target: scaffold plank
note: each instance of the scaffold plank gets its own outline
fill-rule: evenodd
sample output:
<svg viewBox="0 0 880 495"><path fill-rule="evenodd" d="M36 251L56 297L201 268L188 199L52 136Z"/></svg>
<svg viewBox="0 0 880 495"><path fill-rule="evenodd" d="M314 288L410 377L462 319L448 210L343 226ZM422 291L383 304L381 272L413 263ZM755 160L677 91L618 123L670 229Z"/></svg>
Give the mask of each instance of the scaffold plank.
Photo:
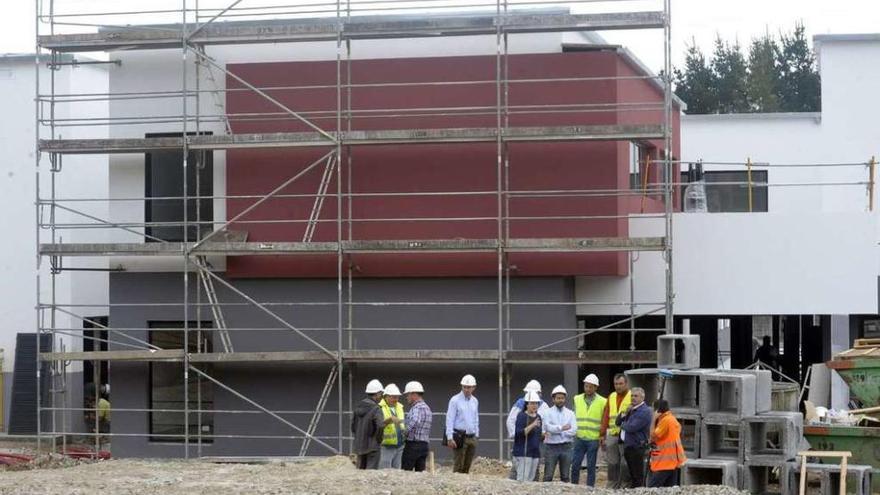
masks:
<svg viewBox="0 0 880 495"><path fill-rule="evenodd" d="M638 237L634 238L558 238L510 239L505 250L513 252L570 252L653 251L663 250L665 241L663 237ZM353 253L440 252L479 252L494 251L498 249L498 241L494 239L454 239L450 240L380 240L342 241L342 252ZM185 244L177 242L158 243L78 243L41 244L39 253L45 256L182 256L185 251ZM229 256L335 253L339 247L336 242L207 242L194 249L192 255Z"/></svg>
<svg viewBox="0 0 880 495"><path fill-rule="evenodd" d="M520 363L544 363L549 362L572 363L608 364L639 363L656 363L657 357L656 351L634 350L585 350L583 351L506 351L506 362L513 364Z"/></svg>
<svg viewBox="0 0 880 495"><path fill-rule="evenodd" d="M454 349L417 349L357 349L342 351L342 359L347 362L360 363L379 362L383 363L446 362L480 362L493 363L498 361L500 353L496 350ZM559 363L619 364L624 363L656 363L656 351L633 351L603 350L575 351L524 351L510 350L501 352L501 357L508 363L554 364ZM190 353L189 362L200 363L303 362L335 362L334 358L325 353L317 351L268 351L264 352ZM69 361L183 361L183 350L124 350L69 352L53 352L41 353L41 360L46 361L64 360Z"/></svg>
<svg viewBox="0 0 880 495"><path fill-rule="evenodd" d="M662 11L631 12L586 14L572 14L556 12L514 12L498 16L488 14L359 16L348 18L327 17L315 19L280 19L259 22L249 21L214 22L201 30L190 40L194 43L210 45L328 41L336 41L339 28L344 40L479 35L496 34L496 27L500 24L502 32L515 33L647 29L663 28L665 16ZM109 51L124 49L177 49L181 48L180 25L166 24L101 29L96 33L48 35L38 37L42 48L65 52Z"/></svg>
<svg viewBox="0 0 880 495"><path fill-rule="evenodd" d="M581 141L626 140L640 141L663 138L662 125L645 124L641 125L609 125L514 127L502 129L502 140L509 142L550 141ZM496 142L498 135L497 127L487 128L455 128L353 131L329 134L343 145L373 145L451 143ZM72 154L105 154L144 153L149 151L183 149L183 137L146 137L138 138L40 140L41 152ZM296 133L275 133L191 136L186 139L189 149L219 150L224 149L295 147L321 147L336 146L335 142L316 132L300 132Z"/></svg>
<svg viewBox="0 0 880 495"><path fill-rule="evenodd" d="M182 361L184 356L183 350L179 349L173 349L169 350L119 350L95 351L44 352L40 354L41 361L55 361L59 360L70 361L91 361L95 360L106 361Z"/></svg>

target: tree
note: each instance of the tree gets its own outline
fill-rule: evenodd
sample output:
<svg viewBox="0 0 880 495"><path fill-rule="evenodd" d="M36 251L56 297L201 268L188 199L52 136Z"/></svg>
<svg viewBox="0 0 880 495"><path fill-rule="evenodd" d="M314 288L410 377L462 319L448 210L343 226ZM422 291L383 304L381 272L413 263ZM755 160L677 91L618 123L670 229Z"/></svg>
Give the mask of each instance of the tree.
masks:
<svg viewBox="0 0 880 495"><path fill-rule="evenodd" d="M802 23L798 23L791 34L782 33L776 57L780 72L780 90L779 94L783 111L796 112L804 112L817 111L820 107L820 77L815 68L816 63L814 55L809 46L805 33L805 28Z"/></svg>
<svg viewBox="0 0 880 495"><path fill-rule="evenodd" d="M688 114L762 112L805 112L818 111L820 104L820 81L815 59L808 42L804 25L799 22L790 33L780 33L778 40L768 34L752 40L746 58L738 42L730 43L717 38L712 58L709 62L693 41L688 45L684 66L674 71L675 94L688 104Z"/></svg>
<svg viewBox="0 0 880 495"><path fill-rule="evenodd" d="M722 113L743 113L749 111L748 92L748 86L747 82L748 76L747 65L738 42L731 44L723 41L718 36L715 43L715 49L711 65L716 78L717 112Z"/></svg>
<svg viewBox="0 0 880 495"><path fill-rule="evenodd" d="M688 104L688 113L700 114L715 112L718 104L716 90L716 77L703 54L696 45L694 40L688 47L683 70L675 69L673 81L675 86L675 94Z"/></svg>
<svg viewBox="0 0 880 495"><path fill-rule="evenodd" d="M781 107L779 96L781 89L780 71L777 65L776 56L779 47L774 39L767 34L762 37L753 39L749 51L748 76L747 80L749 105L750 111L768 113L779 112Z"/></svg>

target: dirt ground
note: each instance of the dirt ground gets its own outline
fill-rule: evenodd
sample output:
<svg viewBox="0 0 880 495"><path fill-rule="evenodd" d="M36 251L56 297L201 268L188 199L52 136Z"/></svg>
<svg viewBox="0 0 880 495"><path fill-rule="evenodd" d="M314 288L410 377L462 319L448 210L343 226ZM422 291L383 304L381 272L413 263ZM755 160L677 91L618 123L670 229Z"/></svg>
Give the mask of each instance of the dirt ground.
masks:
<svg viewBox="0 0 880 495"><path fill-rule="evenodd" d="M465 494L476 493L499 494L562 494L587 492L585 488L557 482L522 484L505 479L507 467L497 461L482 458L476 462L474 473L469 475L453 474L442 468L437 474L403 472L398 470L357 471L347 457L332 457L308 461L282 462L263 464L217 464L199 461L117 460L89 462L63 460L54 465L52 459L46 459L42 468L8 470L0 475L0 494L170 494L216 495L229 494L345 494L362 491L372 494ZM733 495L741 492L724 487L707 487L655 490L644 489L625 492L632 495L647 493L666 495ZM590 492L597 495L615 493L605 489Z"/></svg>

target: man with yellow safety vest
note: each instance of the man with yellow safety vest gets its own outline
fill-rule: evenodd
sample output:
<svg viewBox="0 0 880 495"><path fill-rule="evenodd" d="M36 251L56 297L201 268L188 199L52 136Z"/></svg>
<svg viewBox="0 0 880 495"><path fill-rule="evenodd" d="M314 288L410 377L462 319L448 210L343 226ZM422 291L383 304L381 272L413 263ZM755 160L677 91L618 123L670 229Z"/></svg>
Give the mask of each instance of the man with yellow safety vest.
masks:
<svg viewBox="0 0 880 495"><path fill-rule="evenodd" d="M573 484L579 484L580 471L585 455L587 460L587 486L595 487L597 456L599 448L600 430L602 419L606 406L606 399L597 393L599 385L599 378L594 374L589 374L583 381L583 387L584 393L574 396L573 401L577 425L576 437L574 443L570 479Z"/></svg>
<svg viewBox="0 0 880 495"><path fill-rule="evenodd" d="M628 410L631 405L631 396L628 386L628 380L624 374L616 374L613 379L614 391L609 395L602 419L599 435L600 447L604 449L607 466L607 488L620 489L625 488L629 485L630 475L624 457L624 445L620 438L620 428L615 424L615 420L620 413Z"/></svg>
<svg viewBox="0 0 880 495"><path fill-rule="evenodd" d="M398 387L393 383L387 385L384 390L384 397L379 403L384 419L384 427L380 453L379 469L401 469L402 456L405 445L405 415L403 406L399 401L401 393Z"/></svg>
<svg viewBox="0 0 880 495"><path fill-rule="evenodd" d="M681 441L681 426L670 410L668 400L660 399L655 402L654 409L654 420L655 426L651 434L652 446L650 454L650 469L651 473L648 487L672 487L678 484L677 476L678 470L687 460Z"/></svg>

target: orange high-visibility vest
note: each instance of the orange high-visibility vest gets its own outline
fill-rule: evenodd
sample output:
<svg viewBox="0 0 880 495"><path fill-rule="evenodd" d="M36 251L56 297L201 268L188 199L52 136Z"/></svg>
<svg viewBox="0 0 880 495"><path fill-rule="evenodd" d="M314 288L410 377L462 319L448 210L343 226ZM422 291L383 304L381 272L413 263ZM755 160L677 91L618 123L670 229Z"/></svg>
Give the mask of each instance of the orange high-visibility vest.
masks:
<svg viewBox="0 0 880 495"><path fill-rule="evenodd" d="M660 471L675 470L685 463L687 459L684 452L680 437L681 431L681 425L673 415L669 412L665 412L658 417L654 433L656 448L651 451L650 462L650 469L655 472Z"/></svg>

